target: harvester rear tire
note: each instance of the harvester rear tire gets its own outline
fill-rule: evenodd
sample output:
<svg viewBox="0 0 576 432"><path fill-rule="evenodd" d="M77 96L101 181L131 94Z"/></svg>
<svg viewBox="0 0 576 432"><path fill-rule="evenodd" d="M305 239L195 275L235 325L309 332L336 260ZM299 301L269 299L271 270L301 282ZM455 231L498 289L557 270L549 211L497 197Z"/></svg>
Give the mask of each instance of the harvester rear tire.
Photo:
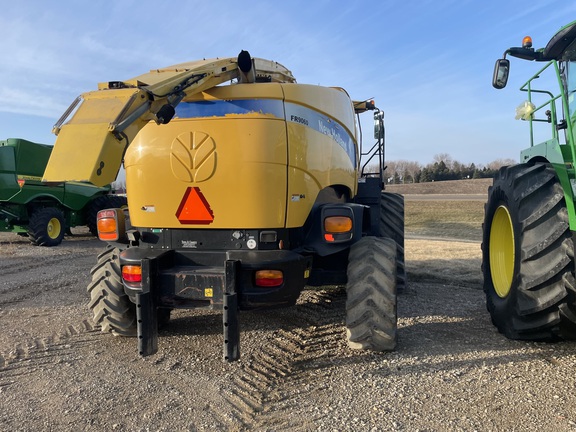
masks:
<svg viewBox="0 0 576 432"><path fill-rule="evenodd" d="M111 333L117 336L124 336L133 337L137 335L136 312L136 307L125 293L123 287L119 257L120 252L119 248L108 248L98 256L98 263L91 269L92 281L87 289L90 296L89 306L93 313L93 321L101 327L101 331L105 333Z"/></svg>
<svg viewBox="0 0 576 432"><path fill-rule="evenodd" d="M547 341L576 337L576 285L574 275L574 248L563 189L552 166L544 163L530 163L501 168L495 177L493 185L489 190L483 226L482 267L487 305L492 321L501 333L512 339Z"/></svg>
<svg viewBox="0 0 576 432"><path fill-rule="evenodd" d="M396 242L390 238L364 237L352 246L349 253L346 311L346 327L348 344L351 348L378 351L389 351L395 349L397 336L396 269Z"/></svg>
<svg viewBox="0 0 576 432"><path fill-rule="evenodd" d="M114 195L105 195L95 198L88 206L86 217L86 223L92 235L96 236L98 235L97 228L97 213L101 210L112 208L123 208L127 207L127 198L122 196Z"/></svg>
<svg viewBox="0 0 576 432"><path fill-rule="evenodd" d="M28 235L31 242L36 245L49 247L59 245L62 241L66 232L65 223L65 218L63 212L57 208L53 207L44 207L35 211L30 218L28 228Z"/></svg>
<svg viewBox="0 0 576 432"><path fill-rule="evenodd" d="M396 257L397 270L396 274L397 280L397 288L398 292L402 292L407 285L407 276L405 268L405 255L404 250L405 240L405 222L404 199L403 195L395 193L383 192L381 196L380 223L380 235L394 240L397 246Z"/></svg>

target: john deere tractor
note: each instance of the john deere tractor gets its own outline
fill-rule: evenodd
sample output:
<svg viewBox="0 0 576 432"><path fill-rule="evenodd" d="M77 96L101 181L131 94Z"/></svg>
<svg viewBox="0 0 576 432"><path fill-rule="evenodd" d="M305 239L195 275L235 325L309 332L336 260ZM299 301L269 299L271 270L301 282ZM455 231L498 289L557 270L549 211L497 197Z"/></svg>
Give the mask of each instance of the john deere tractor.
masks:
<svg viewBox="0 0 576 432"><path fill-rule="evenodd" d="M509 48L496 63L492 84L497 90L505 87L510 69L509 56L544 64L520 89L527 99L517 109L517 118L526 121L530 131L530 147L520 153L521 164L501 168L490 187L483 228L483 269L487 308L496 327L509 338L542 341L549 341L576 337L576 306L575 253L576 211L574 199L576 191L576 26L576 20L559 30L543 49L533 49L531 37L524 38L522 46ZM545 133L544 142L536 143L535 136ZM542 87L549 83L558 83L555 89Z"/></svg>
<svg viewBox="0 0 576 432"><path fill-rule="evenodd" d="M383 193L383 113L370 101L353 102L344 89L297 83L289 70L275 61L253 58L244 50L237 58L208 59L157 69L132 79L102 83L98 90L82 94L53 129L58 137L44 177L47 181L86 180L100 186L114 179L122 162L126 171L128 212L113 208L98 213L98 235L110 245L99 257L88 287L94 319L106 333L138 337L138 352L144 356L157 352L159 327L167 321L173 308L215 308L223 311L224 359L239 359L238 311L292 306L306 285L347 284L346 326L350 347L384 351L396 347L396 291L405 284L404 255L404 211L402 195ZM360 133L356 113L374 112L376 141L361 163ZM369 174L363 167L370 163L378 168Z"/></svg>

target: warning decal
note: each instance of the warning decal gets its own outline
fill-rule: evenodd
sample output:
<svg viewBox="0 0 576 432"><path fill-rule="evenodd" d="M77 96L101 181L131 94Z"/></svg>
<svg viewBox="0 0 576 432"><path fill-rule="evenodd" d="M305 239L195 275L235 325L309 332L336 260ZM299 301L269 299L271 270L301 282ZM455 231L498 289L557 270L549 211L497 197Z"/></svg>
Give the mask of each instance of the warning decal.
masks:
<svg viewBox="0 0 576 432"><path fill-rule="evenodd" d="M212 223L214 219L214 214L208 202L198 187L188 187L185 193L176 213L177 219L183 224L204 224L204 225Z"/></svg>

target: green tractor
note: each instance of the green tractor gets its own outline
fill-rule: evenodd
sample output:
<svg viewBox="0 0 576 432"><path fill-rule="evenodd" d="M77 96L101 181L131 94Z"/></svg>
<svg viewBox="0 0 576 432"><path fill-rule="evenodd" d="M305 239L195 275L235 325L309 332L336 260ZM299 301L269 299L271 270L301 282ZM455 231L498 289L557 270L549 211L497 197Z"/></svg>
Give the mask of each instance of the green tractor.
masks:
<svg viewBox="0 0 576 432"><path fill-rule="evenodd" d="M496 63L493 78L493 87L503 89L507 82L510 66L507 55L525 60L543 62L544 66L519 89L527 95L526 101L517 109L517 119L526 120L530 129L530 147L522 152L519 165L501 167L489 189L484 219L482 248L483 258L482 267L488 311L495 326L508 338L538 341L551 341L576 338L576 306L575 253L576 215L575 205L576 185L576 98L576 20L560 29L544 48L535 50L530 37L524 37L522 47L510 47ZM558 82L559 92L541 87L547 82ZM545 141L535 144L535 134L545 132Z"/></svg>
<svg viewBox="0 0 576 432"><path fill-rule="evenodd" d="M120 208L126 206L126 197L111 194L111 186L99 187L83 182L63 182L50 184L41 181L45 169L52 151L52 146L36 143L21 139L8 139L0 141L0 232L13 232L28 237L33 244L43 246L55 246L61 243L66 232L72 227L86 225L93 234L97 235L96 217L99 210L109 208Z"/></svg>

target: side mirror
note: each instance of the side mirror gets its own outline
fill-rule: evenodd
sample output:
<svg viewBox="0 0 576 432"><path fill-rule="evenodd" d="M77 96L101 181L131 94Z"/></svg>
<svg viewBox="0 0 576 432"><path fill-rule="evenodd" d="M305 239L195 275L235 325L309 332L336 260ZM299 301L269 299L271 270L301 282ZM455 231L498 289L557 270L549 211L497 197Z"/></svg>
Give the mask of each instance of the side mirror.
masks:
<svg viewBox="0 0 576 432"><path fill-rule="evenodd" d="M383 122L384 112L380 111L376 111L374 114L374 139L379 140L384 138L384 131Z"/></svg>
<svg viewBox="0 0 576 432"><path fill-rule="evenodd" d="M497 89L501 89L505 87L507 83L509 74L510 64L509 59L498 59L495 65L492 83L493 87Z"/></svg>

